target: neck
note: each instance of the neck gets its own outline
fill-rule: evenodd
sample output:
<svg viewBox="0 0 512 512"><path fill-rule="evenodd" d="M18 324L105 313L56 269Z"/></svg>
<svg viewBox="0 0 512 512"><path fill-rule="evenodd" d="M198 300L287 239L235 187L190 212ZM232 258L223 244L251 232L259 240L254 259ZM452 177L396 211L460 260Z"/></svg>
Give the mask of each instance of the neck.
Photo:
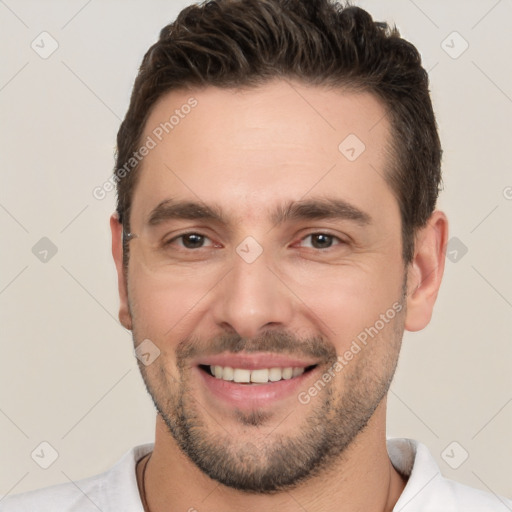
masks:
<svg viewBox="0 0 512 512"><path fill-rule="evenodd" d="M385 399L378 407L365 430L361 432L341 457L322 470L321 474L310 478L291 490L269 495L250 494L235 490L218 483L204 474L183 454L174 441L161 417L157 415L155 446L145 472L145 485L146 499L150 512L160 512L174 510L209 512L221 510L228 512L244 509L248 512L255 512L266 508L289 512L304 508L310 512L352 512L356 511L375 512L391 512L405 485L405 481L393 467L387 454L385 432ZM140 467L138 473L140 479Z"/></svg>

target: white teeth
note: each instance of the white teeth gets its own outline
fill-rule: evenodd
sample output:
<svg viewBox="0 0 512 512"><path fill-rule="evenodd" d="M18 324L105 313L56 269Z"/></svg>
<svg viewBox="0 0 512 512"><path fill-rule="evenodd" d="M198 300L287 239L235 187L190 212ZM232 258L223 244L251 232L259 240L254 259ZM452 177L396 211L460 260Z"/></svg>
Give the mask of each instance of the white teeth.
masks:
<svg viewBox="0 0 512 512"><path fill-rule="evenodd" d="M269 379L270 381L275 382L281 380L282 374L281 368L271 368L269 372Z"/></svg>
<svg viewBox="0 0 512 512"><path fill-rule="evenodd" d="M221 378L222 378L225 380L230 381L234 380L234 372L233 368L229 367L225 367L224 366L223 371Z"/></svg>
<svg viewBox="0 0 512 512"><path fill-rule="evenodd" d="M267 369L257 369L251 371L251 382L260 383L267 383L269 379L269 370Z"/></svg>
<svg viewBox="0 0 512 512"><path fill-rule="evenodd" d="M240 369L236 368L235 370L234 368L234 381L240 383L249 383L251 379L251 371L247 369Z"/></svg>
<svg viewBox="0 0 512 512"><path fill-rule="evenodd" d="M286 380L292 378L293 374L293 368L289 367L282 369L282 378Z"/></svg>
<svg viewBox="0 0 512 512"><path fill-rule="evenodd" d="M287 367L283 368L279 367L255 369L253 370L228 367L224 367L216 365L210 365L210 371L216 378L239 383L261 383L276 382L283 379L286 380L299 376L304 373L305 369L304 367Z"/></svg>
<svg viewBox="0 0 512 512"><path fill-rule="evenodd" d="M304 368L296 367L293 368L292 377L295 377L302 374L304 372Z"/></svg>
<svg viewBox="0 0 512 512"><path fill-rule="evenodd" d="M216 378L222 378L223 376L223 368L220 366L215 366L214 369L214 374Z"/></svg>

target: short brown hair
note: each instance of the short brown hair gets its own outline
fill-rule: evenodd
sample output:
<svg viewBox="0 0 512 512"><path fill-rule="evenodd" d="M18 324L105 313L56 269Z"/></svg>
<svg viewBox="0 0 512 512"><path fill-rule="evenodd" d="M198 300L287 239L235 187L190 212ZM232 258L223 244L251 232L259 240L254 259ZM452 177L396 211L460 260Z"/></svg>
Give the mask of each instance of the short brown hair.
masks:
<svg viewBox="0 0 512 512"><path fill-rule="evenodd" d="M397 199L401 213L404 262L409 263L414 255L414 236L417 229L424 226L435 208L441 182L441 148L428 87L428 76L421 64L421 58L414 45L401 38L396 28L375 21L364 9L328 0L209 0L184 8L175 21L161 30L159 39L145 54L135 82L128 111L117 135L117 154L116 169L120 170L138 149L146 122L156 101L170 91L183 88L212 86L228 88L256 87L276 78L296 79L308 85L337 87L371 93L381 100L389 116L392 128L392 170L386 173L386 179ZM130 205L137 180L139 164L116 180L118 196L117 211L125 231L129 230Z"/></svg>

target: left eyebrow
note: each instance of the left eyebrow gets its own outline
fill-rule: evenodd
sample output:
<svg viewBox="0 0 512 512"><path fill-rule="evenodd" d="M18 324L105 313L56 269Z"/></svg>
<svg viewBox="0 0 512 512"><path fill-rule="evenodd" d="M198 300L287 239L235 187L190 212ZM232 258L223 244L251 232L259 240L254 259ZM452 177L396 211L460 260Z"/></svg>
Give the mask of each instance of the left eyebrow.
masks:
<svg viewBox="0 0 512 512"><path fill-rule="evenodd" d="M288 221L330 219L338 219L354 221L361 225L366 225L371 224L372 220L369 214L354 206L344 200L331 198L323 198L300 201L292 201L283 206L278 207L272 215L272 221L276 224L281 224Z"/></svg>

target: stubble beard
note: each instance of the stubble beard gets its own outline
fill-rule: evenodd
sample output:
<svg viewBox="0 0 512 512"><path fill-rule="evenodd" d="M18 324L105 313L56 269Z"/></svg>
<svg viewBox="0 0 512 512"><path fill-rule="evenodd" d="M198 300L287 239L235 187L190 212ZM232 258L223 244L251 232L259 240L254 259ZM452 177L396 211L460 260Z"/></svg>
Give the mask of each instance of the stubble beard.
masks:
<svg viewBox="0 0 512 512"><path fill-rule="evenodd" d="M279 419L265 410L233 411L237 427L225 428L214 421L194 396L190 386L190 371L187 362L192 354L191 347L221 346L210 340L201 340L195 345L191 339L182 340L177 350L177 378L165 368L163 358L158 359L147 368L139 360L139 367L148 392L156 408L181 451L206 475L225 486L250 494L271 494L291 489L329 469L333 462L341 460L358 435L364 431L373 414L387 393L396 369L404 327L405 309L400 314L318 393L307 406L310 411L291 434L286 434L278 425L288 418L284 412ZM316 347L316 355L323 354L326 373L336 363L337 357L334 347L321 338L299 340L287 333L268 331L259 339L247 341L235 335L223 335L221 343L223 348L229 347L234 352L263 350L267 347L279 347L282 353L287 346L291 354L296 347ZM307 407L297 401L297 409L287 414L292 417L295 411ZM375 344L385 344L385 351L379 351ZM134 327L134 340L139 338Z"/></svg>

